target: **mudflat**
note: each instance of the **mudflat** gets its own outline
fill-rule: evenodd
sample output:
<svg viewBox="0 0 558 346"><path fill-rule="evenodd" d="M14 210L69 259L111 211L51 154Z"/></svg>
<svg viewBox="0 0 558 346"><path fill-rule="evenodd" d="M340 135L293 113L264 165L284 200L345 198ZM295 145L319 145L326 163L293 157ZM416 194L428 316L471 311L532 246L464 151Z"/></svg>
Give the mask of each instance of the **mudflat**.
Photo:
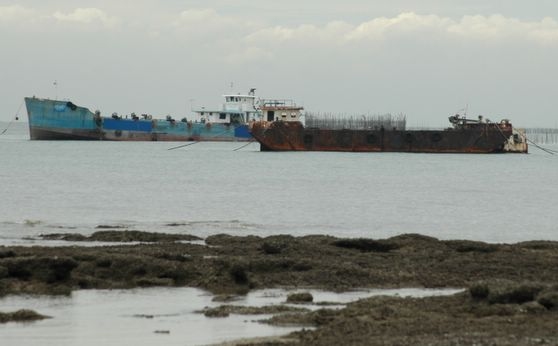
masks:
<svg viewBox="0 0 558 346"><path fill-rule="evenodd" d="M285 287L290 288L316 288L338 291L366 288L422 287L427 288L464 288L463 292L452 296L419 298L379 297L360 300L339 311L326 308L311 312L286 309L265 323L290 324L314 327L280 338L238 341L243 345L326 345L343 343L354 345L519 345L558 344L558 242L534 241L511 244L493 244L463 240L441 240L417 234L407 234L385 239L345 239L322 235L299 237L280 235L272 237L216 235L203 239L188 235L176 235L120 230L103 230L88 237L64 234L44 235L45 239L88 241L119 242L109 246L15 247L0 247L0 294L67 294L76 289L145 287L154 286L188 286L206 289L222 297L245 294L253 289Z"/></svg>

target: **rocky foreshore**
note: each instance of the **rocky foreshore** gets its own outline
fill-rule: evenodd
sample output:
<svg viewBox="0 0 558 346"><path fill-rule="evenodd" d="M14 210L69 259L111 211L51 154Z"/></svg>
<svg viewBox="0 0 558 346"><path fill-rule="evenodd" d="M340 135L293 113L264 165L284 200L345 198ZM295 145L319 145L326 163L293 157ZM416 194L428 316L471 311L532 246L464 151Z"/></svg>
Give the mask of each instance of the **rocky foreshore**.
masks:
<svg viewBox="0 0 558 346"><path fill-rule="evenodd" d="M0 295L15 294L67 294L76 289L126 288L156 286L187 286L205 289L221 296L242 295L253 289L284 287L291 288L316 288L339 291L361 288L387 288L410 287L439 288L465 288L463 293L445 297L413 298L382 297L365 299L351 304L342 310L322 309L312 312L287 309L281 311L266 323L291 324L318 327L294 333L284 338L237 342L243 345L323 345L343 343L355 345L445 345L449 344L472 345L511 345L558 344L558 337L555 332L558 315L558 242L535 241L512 244L497 244L460 240L444 241L416 234L407 234L385 239L344 239L321 235L300 237L283 235L270 237L215 235L202 240L189 235L177 235L119 230L104 230L90 236L59 234L44 235L44 239L87 241L120 242L110 246L0 247ZM208 316L235 312L235 307L224 307L220 310L205 312Z"/></svg>

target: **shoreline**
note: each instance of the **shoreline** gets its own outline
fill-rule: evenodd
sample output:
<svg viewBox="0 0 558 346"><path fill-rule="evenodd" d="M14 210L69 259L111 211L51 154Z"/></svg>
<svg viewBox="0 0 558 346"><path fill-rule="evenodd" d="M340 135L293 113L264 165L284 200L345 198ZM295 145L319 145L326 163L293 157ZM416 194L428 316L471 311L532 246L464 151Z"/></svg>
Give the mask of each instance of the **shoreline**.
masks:
<svg viewBox="0 0 558 346"><path fill-rule="evenodd" d="M255 289L286 287L345 291L357 288L464 288L465 292L450 296L419 298L375 297L348 304L346 308L339 310L320 309L312 312L287 312L278 314L265 323L312 326L316 329L295 332L281 338L238 341L243 345L315 345L348 342L352 344L459 344L488 343L522 345L535 344L535 340L558 343L554 326L558 313L558 241L531 241L512 244L495 244L462 240L441 240L417 234L406 234L385 239L348 239L321 235L298 237L282 235L268 237L215 235L202 240L188 235L181 236L156 233L115 230L105 230L88 237L72 235L44 235L44 239L80 241L139 242L131 245L42 247L0 246L0 296L11 294L68 294L77 289L101 289L163 286L172 287L186 286L200 288L222 297L241 295Z"/></svg>

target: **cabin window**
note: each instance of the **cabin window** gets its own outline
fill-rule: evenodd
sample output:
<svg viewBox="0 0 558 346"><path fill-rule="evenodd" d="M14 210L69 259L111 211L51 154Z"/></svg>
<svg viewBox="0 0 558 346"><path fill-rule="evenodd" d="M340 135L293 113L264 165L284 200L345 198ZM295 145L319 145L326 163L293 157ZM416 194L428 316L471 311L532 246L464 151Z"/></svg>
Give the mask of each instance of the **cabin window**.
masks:
<svg viewBox="0 0 558 346"><path fill-rule="evenodd" d="M295 118L297 114L298 113L293 112L292 114L291 112L291 118Z"/></svg>
<svg viewBox="0 0 558 346"><path fill-rule="evenodd" d="M226 113L220 113L219 116L219 118L223 120L226 119L227 115Z"/></svg>
<svg viewBox="0 0 558 346"><path fill-rule="evenodd" d="M200 115L204 115L204 112L200 112Z"/></svg>

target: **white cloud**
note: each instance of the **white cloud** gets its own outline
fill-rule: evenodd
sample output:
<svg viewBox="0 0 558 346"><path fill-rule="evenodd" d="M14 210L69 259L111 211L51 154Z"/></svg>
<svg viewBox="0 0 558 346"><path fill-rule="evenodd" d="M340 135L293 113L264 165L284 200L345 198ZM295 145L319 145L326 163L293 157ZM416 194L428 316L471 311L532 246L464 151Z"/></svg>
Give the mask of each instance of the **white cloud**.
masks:
<svg viewBox="0 0 558 346"><path fill-rule="evenodd" d="M63 13L58 11L53 14L52 17L59 21L66 22L82 23L85 24L100 23L107 26L110 26L116 23L116 18L110 17L103 11L99 9L95 8L76 8L73 12L69 13Z"/></svg>
<svg viewBox="0 0 558 346"><path fill-rule="evenodd" d="M189 9L181 12L178 18L174 23L176 26L203 25L207 24L212 25L224 21L224 17L219 16L215 10L211 9ZM230 19L225 20L230 22Z"/></svg>
<svg viewBox="0 0 558 346"><path fill-rule="evenodd" d="M434 46L458 47L463 44L472 49L479 44L488 43L492 45L502 44L516 47L538 45L556 45L558 41L558 22L551 18L545 18L538 21L528 21L505 17L501 15L483 16L465 16L456 19L435 15L422 15L411 12L407 12L391 17L379 17L372 20L354 24L342 21L333 21L321 26L308 24L303 24L296 26L264 26L248 30L242 38L237 38L233 44L226 42L212 48L222 47L222 59L230 63L249 63L258 59L269 61L288 58L294 51L304 57L318 56L322 59L345 56L345 59L363 57L372 52L377 53L379 49L386 49L385 45L378 46L386 41L392 48L397 46L402 50L412 42L419 44L428 42L429 47ZM220 16L211 10L182 12L181 18L189 23L197 23L203 28L203 23L215 21L226 22L226 17ZM224 37L231 36L227 25L212 33L216 37Z"/></svg>
<svg viewBox="0 0 558 346"><path fill-rule="evenodd" d="M293 28L278 26L261 29L246 36L245 41L254 43L257 42L266 42L271 45L278 43L291 41L306 42L319 42L334 43L343 38L343 35L350 30L351 30L352 26L346 23L338 21L333 21L322 27L314 26L316 25L304 24Z"/></svg>
<svg viewBox="0 0 558 346"><path fill-rule="evenodd" d="M33 18L35 14L33 10L24 7L19 5L14 5L10 6L0 6L0 22L19 22L31 19Z"/></svg>
<svg viewBox="0 0 558 346"><path fill-rule="evenodd" d="M186 37L193 38L198 37L206 38L211 37L217 40L222 40L231 37L239 39L255 27L252 22L243 19L230 16L223 16L213 9L190 9L182 11L172 23L173 28L180 34L186 34Z"/></svg>
<svg viewBox="0 0 558 346"><path fill-rule="evenodd" d="M554 43L558 42L558 23L554 18L545 17L541 22L537 23L531 31L531 35L541 42L544 43Z"/></svg>
<svg viewBox="0 0 558 346"><path fill-rule="evenodd" d="M418 31L423 32L427 30L435 32L443 32L447 26L454 22L448 18L444 18L434 15L418 15L409 11L408 13L403 13L395 17L389 18L384 17L376 18L370 21L365 22L355 27L344 37L350 41L356 41L365 39L380 40L384 39L391 33L398 33L406 35L412 35Z"/></svg>
<svg viewBox="0 0 558 346"><path fill-rule="evenodd" d="M513 18L507 18L501 15L494 15L486 17L478 15L476 16L466 16L462 18L460 22L449 26L447 29L450 33L467 38L471 38L481 40L499 40L522 39L531 40L540 43L549 43L558 42L558 24L555 19L545 18L540 21L523 21Z"/></svg>
<svg viewBox="0 0 558 346"><path fill-rule="evenodd" d="M558 42L558 22L551 18L545 18L539 21L522 21L518 19L505 17L501 15L483 16L464 16L459 20L433 15L421 15L411 12L407 12L394 17L380 17L356 25L339 21L331 22L324 26L302 25L295 27L287 27L279 26L264 28L246 36L246 42L271 42L282 43L291 41L308 40L315 42L343 43L357 43L361 41L380 41L404 37L420 40L429 40L434 36L486 41L507 41L520 39L545 44Z"/></svg>
<svg viewBox="0 0 558 346"><path fill-rule="evenodd" d="M344 21L332 21L324 25L316 25L309 23L302 23L293 26L275 25L270 22L264 23L265 18L254 19L231 15L224 15L212 8L192 8L173 14L170 20L167 16L154 17L140 11L136 17L118 18L99 8L77 8L65 12L61 10L49 13L17 5L11 6L0 6L0 23L5 22L33 23L37 26L44 25L53 20L61 23L90 24L100 24L105 27L110 27L121 21L127 21L128 27L134 27L137 34L147 37L159 37L169 33L169 29L180 37L187 39L200 39L212 42L230 40L241 41L255 48L260 46L268 47L274 44L287 44L291 42L305 42L310 45L323 44L341 45L346 44L358 44L363 41L378 42L400 38L410 38L420 40L428 40L434 37L497 42L523 40L545 45L558 43L558 23L556 19L548 17L537 21L530 21L512 18L497 14L488 16L480 15L470 15L455 19L450 17L435 15L423 15L408 11L392 17L379 17L359 23ZM144 22L144 31L136 25L129 25L133 22Z"/></svg>

